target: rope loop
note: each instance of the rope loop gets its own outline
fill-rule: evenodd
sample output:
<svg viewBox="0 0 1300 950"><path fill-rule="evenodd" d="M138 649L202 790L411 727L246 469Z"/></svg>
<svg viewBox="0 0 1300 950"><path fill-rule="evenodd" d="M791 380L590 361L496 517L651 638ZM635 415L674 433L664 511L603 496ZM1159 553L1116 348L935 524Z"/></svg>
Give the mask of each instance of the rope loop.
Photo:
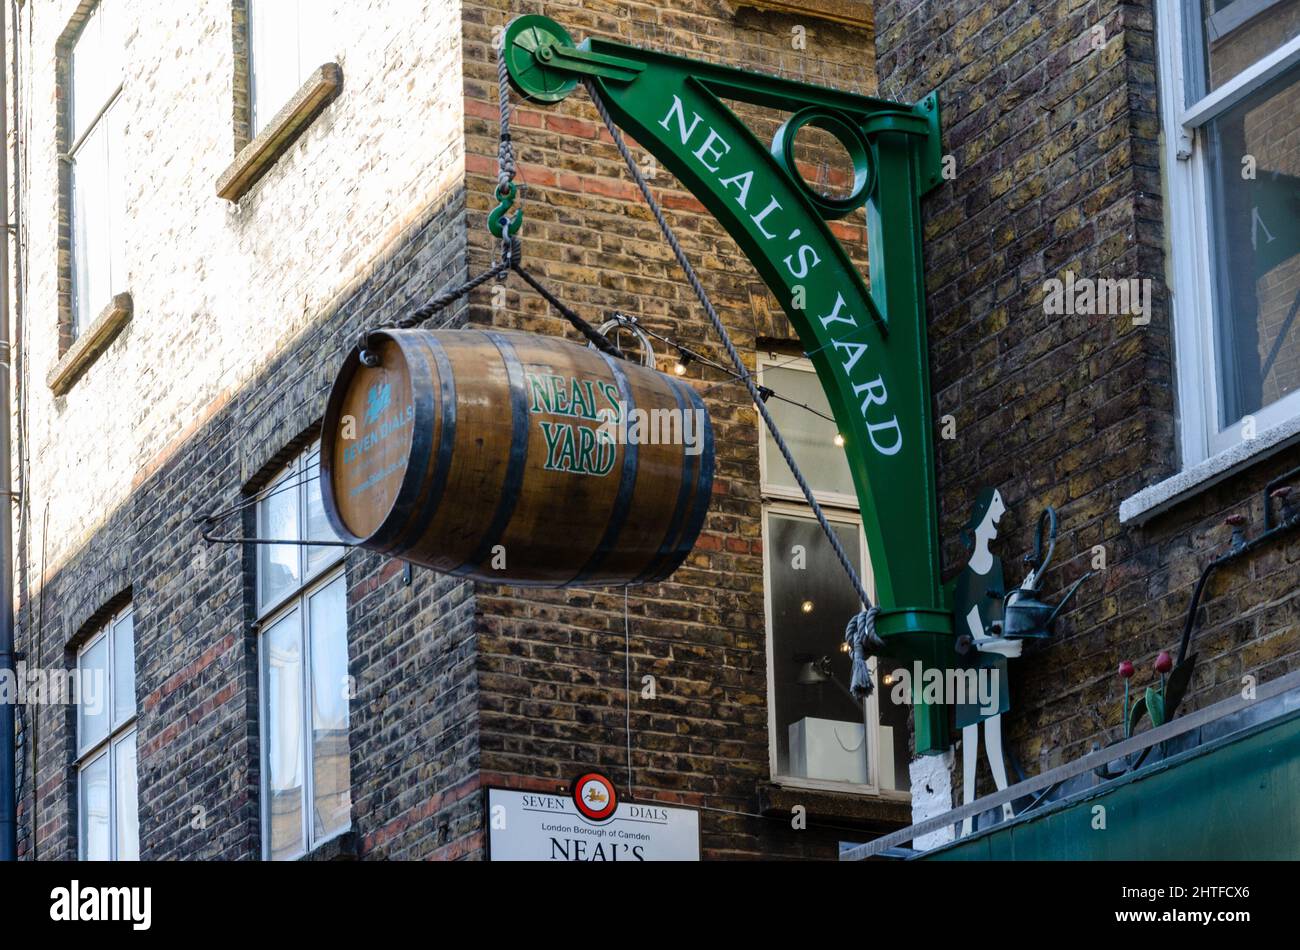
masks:
<svg viewBox="0 0 1300 950"><path fill-rule="evenodd" d="M848 645L852 661L852 672L849 690L854 696L860 699L868 698L874 690L867 659L870 654L882 652L884 644L875 631L875 622L880 608L873 606L851 617L846 627L845 641Z"/></svg>

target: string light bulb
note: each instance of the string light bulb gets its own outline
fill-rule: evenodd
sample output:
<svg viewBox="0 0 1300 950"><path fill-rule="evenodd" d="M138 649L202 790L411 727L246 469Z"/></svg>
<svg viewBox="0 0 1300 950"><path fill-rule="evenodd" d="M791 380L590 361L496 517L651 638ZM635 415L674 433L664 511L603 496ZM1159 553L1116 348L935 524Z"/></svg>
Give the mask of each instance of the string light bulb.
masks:
<svg viewBox="0 0 1300 950"><path fill-rule="evenodd" d="M841 434L837 432L833 438L833 442L836 447L843 448L845 444L844 438Z"/></svg>
<svg viewBox="0 0 1300 950"><path fill-rule="evenodd" d="M680 376L684 376L687 371L687 366L691 360L691 355L683 349L679 351L679 357L673 368L675 375Z"/></svg>
<svg viewBox="0 0 1300 950"><path fill-rule="evenodd" d="M801 605L801 611L805 614L810 614L814 609L814 603L810 600L804 600Z"/></svg>

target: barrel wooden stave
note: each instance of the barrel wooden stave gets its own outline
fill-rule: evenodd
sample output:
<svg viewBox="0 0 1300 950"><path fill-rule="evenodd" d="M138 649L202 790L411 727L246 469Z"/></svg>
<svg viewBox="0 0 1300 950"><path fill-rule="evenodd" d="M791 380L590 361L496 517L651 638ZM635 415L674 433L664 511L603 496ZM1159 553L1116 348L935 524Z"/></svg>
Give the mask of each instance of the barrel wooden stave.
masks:
<svg viewBox="0 0 1300 950"><path fill-rule="evenodd" d="M347 446L338 437L340 414L381 378L396 389L394 377L407 376L414 424L412 438L396 444L412 453L387 514L375 514L393 488L391 479L375 492L364 521L333 500L359 478L336 465L325 476L326 511L342 537L441 571L499 583L546 586L658 581L672 572L689 551L700 528L711 488L713 457L712 432L701 400L684 381L556 339L509 331L385 331L372 338L371 349L380 355L380 367L363 367L353 354L340 374L324 421L329 460L341 460ZM596 431L616 402L629 400L637 409L697 410L704 421L703 452L689 457L681 444L604 444Z"/></svg>

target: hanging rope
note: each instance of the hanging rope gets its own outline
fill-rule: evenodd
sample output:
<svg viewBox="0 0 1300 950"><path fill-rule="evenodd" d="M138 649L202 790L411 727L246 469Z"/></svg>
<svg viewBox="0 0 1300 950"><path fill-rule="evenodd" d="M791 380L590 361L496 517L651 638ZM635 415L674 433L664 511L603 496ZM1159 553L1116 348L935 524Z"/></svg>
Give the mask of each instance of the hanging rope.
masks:
<svg viewBox="0 0 1300 950"><path fill-rule="evenodd" d="M546 288L542 283L521 267L516 259L511 268L533 289L563 316L590 342L604 353L619 359L626 359L625 353L601 334L588 322L565 305Z"/></svg>
<svg viewBox="0 0 1300 950"><path fill-rule="evenodd" d="M509 217L503 218L500 255L496 262L487 270L456 287L439 294L391 326L400 329L414 328L485 283L503 277L514 267L518 266L520 251L517 240L511 237L510 230L522 220L522 213L517 213L513 223ZM503 47L498 49L498 83L499 129L497 195L499 199L512 188L517 172L512 139L509 126L509 100L507 67Z"/></svg>
<svg viewBox="0 0 1300 950"><path fill-rule="evenodd" d="M433 298L404 318L400 319L389 326L399 329L409 329L420 325L453 303L489 281L503 277L510 271L513 259L518 253L517 242L510 238L507 231L502 238L501 247L501 257L492 267L466 282Z"/></svg>
<svg viewBox="0 0 1300 950"><path fill-rule="evenodd" d="M497 64L498 70L498 95L500 123L499 128L498 161L498 192L505 192L513 182L516 175L516 169L512 138L509 126L509 81L503 36L498 52Z"/></svg>
<svg viewBox="0 0 1300 950"><path fill-rule="evenodd" d="M883 645L874 632L874 621L877 613L859 575L830 524L778 428L705 290L635 161L618 127L611 117L594 80L587 77L584 82L599 114L674 254L677 261L766 425L865 609L851 621L845 637L852 649L856 642L860 651L869 645L878 650ZM855 662L854 681L862 689ZM865 690L870 691L870 680L865 678Z"/></svg>
<svg viewBox="0 0 1300 950"><path fill-rule="evenodd" d="M601 334L587 321L561 301L536 278L522 267L520 241L510 233L518 230L522 222L522 209L517 210L513 218L504 213L518 197L521 201L525 185L515 185L517 167L510 128L509 80L504 49L498 48L498 94L499 116L498 172L495 196L501 204L494 214L500 214L501 246L499 257L491 267L467 281L436 296L406 316L385 326L398 329L410 329L419 326L444 309L486 283L503 278L513 271L590 342L605 354L621 359L626 358L621 349ZM377 357L366 348L371 330L363 334L361 346L361 361L367 366L377 365Z"/></svg>

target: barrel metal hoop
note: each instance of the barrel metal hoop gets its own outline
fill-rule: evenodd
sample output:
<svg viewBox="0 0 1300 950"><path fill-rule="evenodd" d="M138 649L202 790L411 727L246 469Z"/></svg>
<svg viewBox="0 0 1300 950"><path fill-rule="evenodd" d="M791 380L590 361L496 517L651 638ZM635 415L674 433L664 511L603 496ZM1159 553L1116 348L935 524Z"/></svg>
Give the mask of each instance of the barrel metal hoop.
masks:
<svg viewBox="0 0 1300 950"><path fill-rule="evenodd" d="M583 582L600 568L614 546L626 522L632 503L639 467L639 446L630 440L624 444L624 458L618 491L609 519L598 545L579 572L567 584L572 585ZM635 407L635 400L628 377L617 360L605 353L598 351L611 370L618 385L623 404L623 412L630 413Z"/></svg>
<svg viewBox="0 0 1300 950"><path fill-rule="evenodd" d="M408 523L407 529L399 539L395 550L405 551L416 542L431 522L439 508L447 481L455 442L457 413L455 381L451 364L435 333L431 331L421 335L432 352L438 370L441 413L439 438L433 473L433 479L418 515ZM426 371L429 367L423 352L418 352L418 356ZM423 485L427 470L427 462L417 483Z"/></svg>
<svg viewBox="0 0 1300 950"><path fill-rule="evenodd" d="M681 480L673 512L656 554L646 567L631 583L638 584L659 578L665 560L673 553L677 545L682 522L688 508L692 478L697 461L683 451ZM682 429L684 434L688 404L681 390L689 387L670 377L667 381L683 420Z"/></svg>
<svg viewBox="0 0 1300 950"><path fill-rule="evenodd" d="M652 578L655 582L664 580L676 570L689 554L702 527L708 511L715 468L714 438L711 420L699 395L693 387L686 386L688 395L695 408L701 412L704 420L703 449L700 456L701 472L697 483L692 512L678 544L678 548L659 576Z"/></svg>
<svg viewBox="0 0 1300 950"><path fill-rule="evenodd" d="M512 344L501 333L484 331L484 335L496 346L506 367L511 392L512 412L512 433L509 459L499 501L491 523L477 547L465 562L449 573L462 576L475 570L486 558L502 536L513 515L524 480L529 432L529 411L523 366Z"/></svg>

